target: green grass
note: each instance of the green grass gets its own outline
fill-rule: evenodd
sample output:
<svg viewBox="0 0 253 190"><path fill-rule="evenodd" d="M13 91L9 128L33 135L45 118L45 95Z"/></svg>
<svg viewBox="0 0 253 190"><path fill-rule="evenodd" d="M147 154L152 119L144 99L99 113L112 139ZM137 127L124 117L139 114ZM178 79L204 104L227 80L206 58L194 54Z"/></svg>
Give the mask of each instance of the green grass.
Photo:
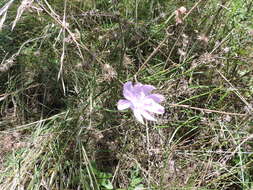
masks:
<svg viewBox="0 0 253 190"><path fill-rule="evenodd" d="M136 0L112 1L103 0L95 1L44 1L33 1L33 7L25 9L12 31L12 26L22 2L14 2L8 9L0 35L0 189L7 190L25 189L30 190L70 190L74 189L97 190L177 189L226 190L252 190L253 184L252 157L253 153L252 134L253 119L252 115L253 93L252 38L253 24L252 1L180 1L150 0L140 1ZM165 107L167 112L154 123L149 123L145 126L137 122L130 111L118 112L116 105L118 100L122 98L122 84L127 81L140 82L156 86L158 92L166 96ZM175 24L175 11L182 6L186 7L188 12L182 24ZM6 4L7 0L0 3L0 8ZM64 18L68 24L63 24Z"/></svg>

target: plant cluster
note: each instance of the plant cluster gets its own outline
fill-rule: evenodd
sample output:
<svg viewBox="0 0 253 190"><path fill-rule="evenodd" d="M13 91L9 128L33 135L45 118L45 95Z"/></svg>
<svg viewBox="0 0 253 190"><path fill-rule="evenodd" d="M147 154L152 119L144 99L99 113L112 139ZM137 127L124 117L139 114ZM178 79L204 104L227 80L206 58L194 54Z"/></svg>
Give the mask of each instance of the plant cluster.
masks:
<svg viewBox="0 0 253 190"><path fill-rule="evenodd" d="M97 190L186 189L249 190L253 188L252 158L253 154L253 76L252 54L253 20L252 1L248 0L200 0L196 1L148 0L100 0L94 1L68 0L1 0L0 5L0 189L7 190L25 189L30 190L70 190L74 189ZM122 111L128 108L132 111Z"/></svg>

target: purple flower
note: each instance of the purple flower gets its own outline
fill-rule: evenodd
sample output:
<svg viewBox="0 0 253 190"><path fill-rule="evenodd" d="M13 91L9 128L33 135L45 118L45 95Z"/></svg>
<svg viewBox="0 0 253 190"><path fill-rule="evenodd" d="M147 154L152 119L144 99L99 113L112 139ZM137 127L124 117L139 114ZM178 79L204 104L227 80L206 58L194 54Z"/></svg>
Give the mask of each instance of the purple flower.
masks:
<svg viewBox="0 0 253 190"><path fill-rule="evenodd" d="M146 120L156 121L154 114L163 114L165 110L164 107L159 104L161 102L165 100L164 96L160 94L151 94L151 91L155 89L155 87L151 85L144 85L140 83L133 85L132 82L126 82L123 87L123 94L125 98L126 99L120 99L117 104L118 111L119 110L123 110L128 108L132 109L134 115L138 121L144 124L143 116Z"/></svg>

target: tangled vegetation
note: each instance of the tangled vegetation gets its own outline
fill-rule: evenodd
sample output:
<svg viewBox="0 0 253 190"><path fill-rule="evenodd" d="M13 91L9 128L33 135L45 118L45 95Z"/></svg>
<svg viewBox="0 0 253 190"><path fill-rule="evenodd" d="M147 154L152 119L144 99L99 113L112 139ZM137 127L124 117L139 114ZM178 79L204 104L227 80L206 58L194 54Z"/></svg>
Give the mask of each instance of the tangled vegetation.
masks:
<svg viewBox="0 0 253 190"><path fill-rule="evenodd" d="M75 190L111 190L171 189L236 190L252 190L253 186L253 113L253 23L253 2L249 0L213 0L183 1L163 0L85 0L19 0L1 0L0 5L0 169L0 190ZM122 112L117 110L117 101L122 98L122 84L128 81L139 82L156 86L157 92L164 95L166 99L163 104L166 112L155 122L148 122L144 125L136 121L130 111Z"/></svg>

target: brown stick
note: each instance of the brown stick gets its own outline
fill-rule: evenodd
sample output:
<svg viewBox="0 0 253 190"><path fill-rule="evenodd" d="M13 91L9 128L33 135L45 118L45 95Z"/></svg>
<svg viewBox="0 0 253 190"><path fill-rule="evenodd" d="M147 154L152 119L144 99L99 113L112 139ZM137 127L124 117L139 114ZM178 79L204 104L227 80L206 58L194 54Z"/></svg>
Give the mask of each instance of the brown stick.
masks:
<svg viewBox="0 0 253 190"><path fill-rule="evenodd" d="M203 108L193 107L188 105L178 104L169 104L170 106L177 107L189 108L190 109L199 110L205 112L216 113L228 115L241 116L245 116L248 114L243 114L237 113L227 112L215 110L207 109Z"/></svg>

